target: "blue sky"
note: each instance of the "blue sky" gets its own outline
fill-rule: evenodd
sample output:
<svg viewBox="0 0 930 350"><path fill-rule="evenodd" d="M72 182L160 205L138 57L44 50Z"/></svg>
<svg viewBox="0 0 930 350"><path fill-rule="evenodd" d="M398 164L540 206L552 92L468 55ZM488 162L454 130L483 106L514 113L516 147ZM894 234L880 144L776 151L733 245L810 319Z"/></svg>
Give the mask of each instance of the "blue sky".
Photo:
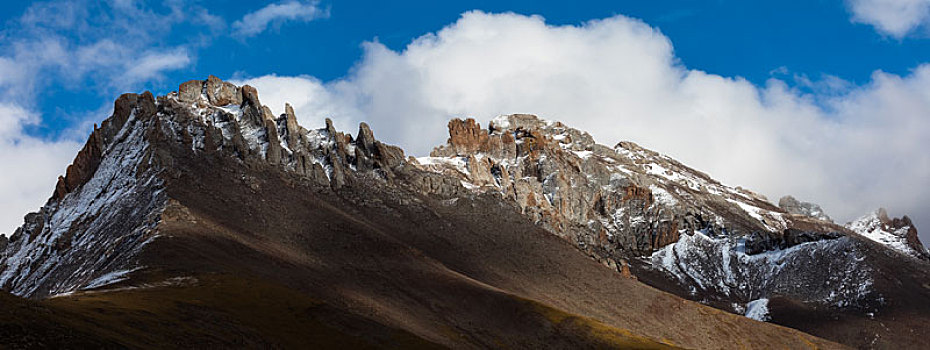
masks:
<svg viewBox="0 0 930 350"><path fill-rule="evenodd" d="M930 0L775 1L766 3L739 1L589 1L572 3L537 1L257 1L145 2L117 0L107 2L63 1L6 3L0 40L0 137L0 162L25 165L0 175L0 197L11 198L0 209L0 232L7 232L43 202L93 124L106 118L118 93L148 90L164 95L181 82L213 75L258 86L263 101L278 112L286 100L294 104L304 125L312 128L331 116L341 128L352 131L358 121L368 121L380 137L421 155L443 140L444 120L454 116L473 116L485 121L499 113L532 112L591 131L600 143L611 144L627 138L675 157L728 183L756 189L774 200L787 193L822 204L842 222L883 205L894 215L908 214L930 228L930 157L919 151L930 146L927 141L930 76L930 42L927 28Z"/></svg>
<svg viewBox="0 0 930 350"><path fill-rule="evenodd" d="M878 32L868 24L852 22L848 4L840 1L781 1L768 3L739 1L589 1L578 3L534 1L419 1L394 2L349 0L317 3L328 15L310 20L284 20L270 25L266 30L249 37L231 35L228 25L214 33L204 26L188 23L177 25L170 32L155 35L151 42L154 47L186 46L191 59L189 63L163 72L158 77L125 85L128 91L152 90L158 92L170 91L181 81L213 74L224 78L270 75L311 75L325 81L343 77L362 56L362 42L377 40L393 50L400 50L417 36L436 31L453 22L465 11L476 9L492 12L511 12L542 15L549 24L576 24L620 14L640 19L657 28L671 39L680 62L691 68L731 77L740 76L760 85L774 75L805 90L811 87L797 81L796 76L818 81L828 74L859 85L867 82L875 69L902 75L930 58L930 41L919 35L897 38ZM52 72L51 79L41 86L33 108L43 114L43 124L28 130L38 136L59 137L61 130L82 121L82 111L95 111L120 91L104 88L89 88L84 84L58 84ZM230 23L263 6L251 1L202 1L195 4ZM21 2L12 6L3 19L7 31L17 33L17 21L33 3ZM168 14L172 10L160 2L137 5L159 14ZM191 44L190 32L209 36L206 43ZM112 7L104 5L95 10L113 13ZM61 33L68 39L78 42L84 39Z"/></svg>

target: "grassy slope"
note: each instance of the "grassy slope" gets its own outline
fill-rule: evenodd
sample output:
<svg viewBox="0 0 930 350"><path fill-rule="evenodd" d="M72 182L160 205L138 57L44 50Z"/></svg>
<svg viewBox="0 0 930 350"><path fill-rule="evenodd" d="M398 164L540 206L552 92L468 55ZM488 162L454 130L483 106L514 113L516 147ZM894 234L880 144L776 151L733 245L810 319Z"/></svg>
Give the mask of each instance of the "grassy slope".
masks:
<svg viewBox="0 0 930 350"><path fill-rule="evenodd" d="M277 284L257 279L219 275L202 275L195 278L184 279L180 284L150 288L81 293L71 296L52 298L43 302L50 307L74 316L70 324L132 348L242 348L300 348L309 346L319 348L402 348L407 349L434 348L438 346L401 330L392 329L334 309L321 302ZM340 327L343 323L352 327Z"/></svg>
<svg viewBox="0 0 930 350"><path fill-rule="evenodd" d="M116 348L120 347L117 343L93 333L84 327L75 327L70 321L70 315L64 314L56 308L34 301L22 299L6 293L0 293L0 349L63 348Z"/></svg>
<svg viewBox="0 0 930 350"><path fill-rule="evenodd" d="M85 292L34 302L7 295L0 296L0 343L6 348L64 347L77 348L348 348L356 349L377 348L428 349L442 347L404 331L392 328L342 311L281 285L253 278L212 274L172 281L170 285L149 284L153 287L131 289L125 288ZM671 347L585 317L569 314L540 303L513 297L527 320L540 321L536 326L547 330L543 335L581 348L669 349ZM450 337L456 337L455 330L450 330Z"/></svg>

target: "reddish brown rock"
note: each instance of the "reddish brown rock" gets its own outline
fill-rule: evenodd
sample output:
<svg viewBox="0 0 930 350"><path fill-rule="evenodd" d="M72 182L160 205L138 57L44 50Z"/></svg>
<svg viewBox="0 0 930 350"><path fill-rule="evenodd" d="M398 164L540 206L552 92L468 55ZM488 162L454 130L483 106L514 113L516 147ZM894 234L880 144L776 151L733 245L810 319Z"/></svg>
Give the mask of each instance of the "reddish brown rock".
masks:
<svg viewBox="0 0 930 350"><path fill-rule="evenodd" d="M211 104L218 106L233 105L241 105L242 101L242 97L238 87L231 83L225 82L210 74L205 84L205 89L208 100Z"/></svg>
<svg viewBox="0 0 930 350"><path fill-rule="evenodd" d="M203 91L203 81L199 80L190 80L180 85L178 93L178 97L179 101L184 102L193 102L199 100Z"/></svg>
<svg viewBox="0 0 930 350"><path fill-rule="evenodd" d="M98 127L94 124L94 130L91 134L88 140L72 162L67 168L64 183L64 187L67 192L71 192L90 179L100 163L104 149L103 137L102 133Z"/></svg>
<svg viewBox="0 0 930 350"><path fill-rule="evenodd" d="M460 119L453 119L448 123L448 127L450 136L448 142L458 155L472 154L478 151L487 151L489 139L487 131L482 129L478 123L473 118L469 118L464 121Z"/></svg>
<svg viewBox="0 0 930 350"><path fill-rule="evenodd" d="M298 124L296 116L293 109L290 104L285 103L285 129L287 133L286 138L287 143L290 148L294 149L298 148L299 137L301 128Z"/></svg>
<svg viewBox="0 0 930 350"><path fill-rule="evenodd" d="M240 89L242 104L246 104L247 103L253 106L261 106L258 96L258 92L255 88L248 85L243 85Z"/></svg>

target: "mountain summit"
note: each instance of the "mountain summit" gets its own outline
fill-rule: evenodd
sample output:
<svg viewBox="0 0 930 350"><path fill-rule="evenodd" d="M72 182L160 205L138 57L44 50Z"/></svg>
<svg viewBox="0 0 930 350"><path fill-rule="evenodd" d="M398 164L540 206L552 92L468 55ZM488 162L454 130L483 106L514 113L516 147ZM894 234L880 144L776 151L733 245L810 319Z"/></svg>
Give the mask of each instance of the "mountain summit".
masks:
<svg viewBox="0 0 930 350"><path fill-rule="evenodd" d="M789 198L776 205L752 191L719 183L706 174L630 142L604 147L583 131L527 114L500 116L483 128L473 119L449 121L449 140L426 157L407 157L402 149L378 141L364 122L355 135L337 131L328 119L319 130L301 127L290 105L278 116L260 102L258 92L250 86L237 86L213 77L183 83L177 92L155 98L151 93L121 95L111 116L96 127L43 208L26 216L24 224L0 246L0 288L29 300L4 297L7 305L49 308L63 317L50 318L25 312L8 321L41 319L52 334L63 328L87 344L279 347L323 346L495 348L499 347L772 348L908 347L920 346L930 318L930 264L910 219L890 219L884 211L845 226L836 225L818 206ZM0 340L28 345L34 335L24 331ZM204 328L163 326L204 322Z"/></svg>

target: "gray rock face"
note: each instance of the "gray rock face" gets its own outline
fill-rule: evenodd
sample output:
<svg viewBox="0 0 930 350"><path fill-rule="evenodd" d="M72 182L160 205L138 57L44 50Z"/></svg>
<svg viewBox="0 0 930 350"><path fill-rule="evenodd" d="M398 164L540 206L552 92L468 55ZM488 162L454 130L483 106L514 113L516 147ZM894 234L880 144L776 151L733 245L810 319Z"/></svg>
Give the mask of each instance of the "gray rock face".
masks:
<svg viewBox="0 0 930 350"><path fill-rule="evenodd" d="M789 195L781 198L778 203L779 207L790 214L807 216L815 219L833 223L833 221L823 210L819 205L807 202L801 202Z"/></svg>
<svg viewBox="0 0 930 350"><path fill-rule="evenodd" d="M0 235L0 251L2 251L6 249L8 242L8 238L4 235Z"/></svg>
<svg viewBox="0 0 930 350"><path fill-rule="evenodd" d="M39 211L26 215L24 225L17 229L0 257L0 288L21 296L40 297L72 291L78 288L89 287L120 278L120 273L133 270L139 252L154 236L153 230L165 198L155 165L157 156L150 146L153 142L150 134L158 123L151 94L135 95L122 96L114 109L114 115L93 132L84 149L78 153L64 180L60 180L55 193Z"/></svg>

